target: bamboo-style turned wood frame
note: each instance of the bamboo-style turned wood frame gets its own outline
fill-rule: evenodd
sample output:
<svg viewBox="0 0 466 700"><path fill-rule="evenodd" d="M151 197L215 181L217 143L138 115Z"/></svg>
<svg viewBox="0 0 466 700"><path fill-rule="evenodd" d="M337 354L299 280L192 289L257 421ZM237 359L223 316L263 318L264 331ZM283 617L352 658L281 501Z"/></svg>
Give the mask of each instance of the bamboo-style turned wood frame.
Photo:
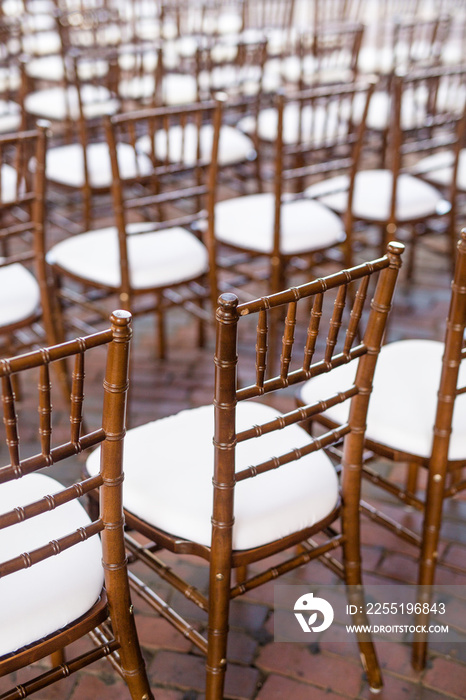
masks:
<svg viewBox="0 0 466 700"><path fill-rule="evenodd" d="M126 512L127 524L152 540L147 546L140 545L134 537L127 535L127 545L133 557L143 562L208 614L208 633L206 639L131 571L129 581L136 592L207 655L206 698L219 700L223 695L230 600L316 558L320 558L349 584L359 585L361 581L359 542L359 495L365 420L373 374L401 261L402 245L395 242L389 246L387 256L303 285L240 305L235 294L227 293L220 295L216 317L217 331L215 358L215 411L212 535L211 548L160 530L138 517L137 513ZM250 550L232 550L235 483L289 463L339 440L344 436L345 441L342 499L328 516L311 527ZM236 433L235 414L238 402L282 390L352 360L359 361L355 385L323 401L287 413L276 419ZM348 424L274 458L235 473L235 450L238 443L307 420L326 406L352 398ZM208 597L181 578L155 555L160 548L202 556L210 562ZM243 347L238 340L243 320L250 317L257 318L255 365L256 381L245 388L238 388L237 377L238 356L242 356ZM267 314L280 308L285 316L280 369L276 376L267 378ZM313 301L301 367L290 371L298 304ZM323 360L312 362L320 328L323 296L328 292L337 292ZM244 570L247 565L299 544L300 549L283 562L249 578ZM381 678L376 656L371 642L360 640L360 649L371 687L381 688ZM363 340L359 341L358 331L370 283L373 278L378 278ZM338 334L343 325L347 300L352 304L343 351L335 353ZM330 556L330 551L343 545L344 564ZM329 527L340 514L342 518L342 532L338 533ZM329 535L324 543L316 544L311 537L320 531ZM347 293L349 284L360 281L357 295ZM237 569L239 580L235 586L231 584L232 569Z"/></svg>
<svg viewBox="0 0 466 700"><path fill-rule="evenodd" d="M1 695L2 700L12 700L25 697L103 657L107 657L127 682L132 698L142 700L152 698L135 629L126 570L126 557L123 537L122 482L122 459L125 428L131 315L125 311L116 311L111 315L112 328L96 334L0 361L0 375L6 443L11 464L0 468L0 496L2 484L59 463L96 445L101 444L101 470L99 474L25 506L20 506L0 516L0 528L10 527L100 489L100 511L98 517L89 524L12 559L0 563L0 578L33 566L99 533L102 540L102 562L105 578L105 586L98 600L88 613L66 627L24 648L0 658L0 675L9 674L51 654L54 662L53 668ZM38 398L40 452L31 457L22 458L20 452L20 430L12 378L39 368ZM104 346L108 348L103 394L102 425L91 432L84 430L83 417L86 355L92 350ZM68 441L54 446L52 442L52 403L53 363L74 360L70 400L70 435ZM88 633L98 647L68 661L64 661L64 647Z"/></svg>

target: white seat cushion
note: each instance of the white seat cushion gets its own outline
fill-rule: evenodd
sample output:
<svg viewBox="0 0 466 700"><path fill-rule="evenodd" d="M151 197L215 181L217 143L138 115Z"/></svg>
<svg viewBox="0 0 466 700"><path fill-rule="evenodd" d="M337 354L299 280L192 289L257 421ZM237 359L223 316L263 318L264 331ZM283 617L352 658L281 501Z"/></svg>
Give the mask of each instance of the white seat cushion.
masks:
<svg viewBox="0 0 466 700"><path fill-rule="evenodd" d="M75 120L79 119L79 110L77 90L72 85L68 89L68 97L64 88L57 86L28 94L25 98L24 105L27 112L33 115L58 121L68 118ZM89 119L96 117L115 114L119 108L119 103L105 88L88 84L83 86L81 93L83 102L84 116Z"/></svg>
<svg viewBox="0 0 466 700"><path fill-rule="evenodd" d="M47 55L59 53L61 49L61 42L59 34L54 31L37 31L23 37L22 42L23 51L28 55L38 56L41 55ZM49 17L48 20L52 19L52 23L54 19Z"/></svg>
<svg viewBox="0 0 466 700"><path fill-rule="evenodd" d="M370 399L367 423L366 437L389 447L411 454L428 457L431 449L444 343L426 340L404 340L391 343L383 347L377 363L372 394ZM350 386L354 380L356 362L341 367L327 375L322 375L306 382L301 390L301 398L307 404L323 396L323 386L328 397L337 390L342 390ZM456 399L449 455L450 459L466 459L466 453L466 394ZM347 421L348 407L345 403L326 410L325 415L338 423ZM466 383L466 363L463 363L460 373L459 387Z"/></svg>
<svg viewBox="0 0 466 700"><path fill-rule="evenodd" d="M83 150L81 144L71 144L49 149L46 156L46 177L50 181L62 184L70 187L79 188L84 185L84 165ZM107 143L94 143L87 146L87 157L88 173L91 186L95 188L110 188L112 181L112 174L109 149ZM152 168L149 158L143 154L137 155L137 163L134 149L129 144L117 144L117 156L122 179L130 179L138 175L149 174Z"/></svg>
<svg viewBox="0 0 466 700"><path fill-rule="evenodd" d="M212 438L214 430L213 406L202 406L129 430L125 438L124 457L125 480L124 503L127 509L153 525L175 535L207 545L211 542L212 486L214 454ZM337 504L338 484L334 468L323 452L317 452L291 464L237 484L235 492L235 523L233 531L233 548L246 549L267 543L312 525L327 516ZM259 463L309 442L309 437L300 426L290 426L282 430L237 445L236 454L236 471ZM240 402L237 407L237 431L276 418L279 414L277 410L256 402ZM99 451L94 451L87 461L88 471L93 475L99 467Z"/></svg>
<svg viewBox="0 0 466 700"><path fill-rule="evenodd" d="M253 143L249 138L233 127L224 124L220 130L218 161L220 166L226 166L252 159L255 154ZM169 155L173 162L180 162L181 157L183 163L189 166L196 164L197 156L198 132L195 124L188 124L183 130L178 124L169 129ZM211 153L213 137L213 125L206 124L201 127L200 138L201 159L208 161ZM155 136L154 150L157 158L164 162L167 156L167 147L166 132L158 131ZM145 135L137 143L138 148L144 153L151 152L149 136Z"/></svg>
<svg viewBox="0 0 466 700"><path fill-rule="evenodd" d="M207 252L204 245L191 233L181 228L174 228L153 232L153 223L139 223L128 225L128 233L146 232L139 235L129 235L127 242L131 283L134 289L151 289L181 283L198 277L207 271L208 265ZM56 264L70 273L83 279L118 288L121 280L117 227L109 227L73 236L57 244L47 253L47 263Z"/></svg>
<svg viewBox="0 0 466 700"><path fill-rule="evenodd" d="M218 241L241 248L261 253L271 253L273 249L274 207L274 197L270 192L261 194L244 196L220 202L215 206L215 234ZM301 254L328 248L344 241L345 233L341 219L320 203L303 200L282 203L281 216L281 252L286 255Z"/></svg>
<svg viewBox="0 0 466 700"><path fill-rule="evenodd" d="M163 105L174 106L193 103L197 100L197 83L195 78L190 75L178 73L170 73L163 76L162 87L162 95L161 97Z"/></svg>
<svg viewBox="0 0 466 700"><path fill-rule="evenodd" d="M21 187L19 193L17 193L17 174L15 168L4 162L1 166L1 181L0 202L7 203L16 200L18 194L22 194ZM0 122L1 124L1 117Z"/></svg>
<svg viewBox="0 0 466 700"><path fill-rule="evenodd" d="M451 185L452 179L454 156L453 152L449 151L443 151L424 158L417 162L412 169L412 173L421 175L437 186L443 187L447 187ZM466 149L461 149L459 156L457 179L457 186L459 190L466 191Z"/></svg>
<svg viewBox="0 0 466 700"><path fill-rule="evenodd" d="M55 82L63 81L65 75L63 58L60 54L39 57L28 62L25 68L27 75L34 79ZM90 80L94 77L106 75L108 69L108 63L102 60L98 61L87 61L83 58L78 65L78 73L81 80Z"/></svg>
<svg viewBox="0 0 466 700"><path fill-rule="evenodd" d="M3 602L0 608L0 656L34 642L62 628L86 613L98 599L103 584L102 553L100 538L95 536L38 564L0 579L0 597ZM0 550L3 561L37 548L88 524L90 520L84 509L76 500L36 517L0 531ZM0 512L7 512L19 505L25 505L48 495L52 495L63 488L56 480L41 474L31 474L19 480L0 484Z"/></svg>
<svg viewBox="0 0 466 700"><path fill-rule="evenodd" d="M10 101L0 100L0 133L5 134L20 130L21 126L21 108L17 103Z"/></svg>
<svg viewBox="0 0 466 700"><path fill-rule="evenodd" d="M363 220L377 221L383 222L389 218L391 202L393 175L390 170L369 170L357 172L353 200L353 215ZM399 222L407 222L449 210L448 205L438 190L420 179L409 174L403 173L398 177L396 217ZM308 196L315 198L338 213L343 214L347 208L347 192L349 180L347 176L338 176L312 185L305 191Z"/></svg>
<svg viewBox="0 0 466 700"><path fill-rule="evenodd" d="M22 265L18 263L14 263L0 268L0 292L1 298L5 301L0 306L0 327L3 328L27 319L37 312L40 306L40 293L38 284L34 276Z"/></svg>

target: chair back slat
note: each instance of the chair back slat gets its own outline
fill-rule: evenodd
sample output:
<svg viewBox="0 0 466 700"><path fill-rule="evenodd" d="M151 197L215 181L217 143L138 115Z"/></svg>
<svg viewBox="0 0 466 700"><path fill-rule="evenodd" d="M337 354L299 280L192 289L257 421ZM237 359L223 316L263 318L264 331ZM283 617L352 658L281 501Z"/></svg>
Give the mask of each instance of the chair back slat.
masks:
<svg viewBox="0 0 466 700"><path fill-rule="evenodd" d="M347 329L345 339L343 350L343 354L349 354L351 348L356 338L367 295L367 292L369 284L369 276L362 279L355 297L353 306L351 310L350 318Z"/></svg>
<svg viewBox="0 0 466 700"><path fill-rule="evenodd" d="M327 339L324 358L326 362L331 362L338 339L339 332L342 324L343 313L345 308L346 303L347 289L346 285L342 285L338 290L337 297L334 303L334 308L329 327L329 333Z"/></svg>
<svg viewBox="0 0 466 700"><path fill-rule="evenodd" d="M52 427L51 423L52 411L51 386L49 367L48 361L40 367L39 392L39 402L40 424L39 429L41 449L42 454L47 458L50 454Z"/></svg>
<svg viewBox="0 0 466 700"><path fill-rule="evenodd" d="M309 371L315 351L317 338L319 333L319 329L322 316L322 309L324 296L322 292L315 295L313 300L309 323L307 332L306 343L304 351L303 370Z"/></svg>
<svg viewBox="0 0 466 700"><path fill-rule="evenodd" d="M75 357L72 378L71 401L71 413L70 418L71 436L70 441L76 443L79 441L80 432L82 421L82 413L84 394L84 353L78 353Z"/></svg>
<svg viewBox="0 0 466 700"><path fill-rule="evenodd" d="M267 313L265 309L262 309L258 315L256 350L256 384L258 387L262 387L264 383L266 367L267 339L267 333L268 329L267 320Z"/></svg>
<svg viewBox="0 0 466 700"><path fill-rule="evenodd" d="M9 455L11 463L17 477L21 476L20 465L19 440L17 425L17 421L15 403L15 398L10 375L4 375L2 378L2 391L3 417L6 435L6 441L8 448Z"/></svg>
<svg viewBox="0 0 466 700"><path fill-rule="evenodd" d="M289 302L285 320L285 328L282 341L282 353L280 359L280 376L282 380L286 380L290 366L293 346L294 342L294 331L296 326L297 302Z"/></svg>

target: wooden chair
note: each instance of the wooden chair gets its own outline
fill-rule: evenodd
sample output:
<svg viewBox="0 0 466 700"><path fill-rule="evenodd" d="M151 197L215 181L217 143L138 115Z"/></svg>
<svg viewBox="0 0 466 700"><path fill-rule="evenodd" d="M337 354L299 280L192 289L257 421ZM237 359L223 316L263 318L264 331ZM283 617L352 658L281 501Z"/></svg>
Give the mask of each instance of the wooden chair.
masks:
<svg viewBox="0 0 466 700"><path fill-rule="evenodd" d="M466 411L464 384L466 375L464 336L466 317L466 230L463 230L459 244L444 342L419 339L408 339L389 343L382 348L375 373L372 396L367 418L366 447L376 455L393 461L406 463L409 475L406 485L402 486L381 475L375 466L366 465L362 473L365 478L423 514L422 533L414 532L368 503L362 503L362 511L375 522L386 527L404 540L420 548L418 580L420 587L431 587L434 583L442 521L442 509L445 501L466 487L466 481L460 477L466 462L466 450L464 424ZM302 387L299 400L306 404L323 391L352 381L353 371L349 365L337 370L333 377L312 379ZM342 407L331 408L314 419L328 428L335 429L347 420L347 411ZM427 643L425 639L413 645L413 666L421 670L426 663ZM416 492L417 469L423 467L427 470L427 486L420 492Z"/></svg>
<svg viewBox="0 0 466 700"><path fill-rule="evenodd" d="M279 54L270 58L264 66L263 89L267 92L272 92L280 88L292 91L306 89L312 85L345 82L350 83L356 80L358 72L358 58L364 31L363 23L337 23L300 31Z"/></svg>
<svg viewBox="0 0 466 700"><path fill-rule="evenodd" d="M458 125L464 112L466 71L464 67L440 67L394 76L391 106L391 121L387 147L387 164L386 168L361 169L355 177L351 208L353 221L368 226L377 226L381 231L381 248L388 239L401 235L411 244L407 276L412 277L415 261L414 256L418 240L423 235L437 236L442 232L446 235L448 253L453 257L454 222L452 203L456 196L454 189L450 192L448 199L437 189L416 174L415 163L428 154L435 154L439 149L444 150L446 144L455 150L461 135ZM325 204L340 215L348 211L349 207L345 191L345 181L337 176L307 189L307 194ZM452 179L452 188L456 188L456 180ZM370 106L367 121L370 115Z"/></svg>
<svg viewBox="0 0 466 700"><path fill-rule="evenodd" d="M378 29L377 35L361 49L359 56L359 68L362 72L379 75L381 79L381 87L386 93L390 77L394 71L401 69L408 71L418 68L440 65L442 61L442 55L450 35L451 19L448 15L440 15L432 17L410 17L406 18L398 17L392 18Z"/></svg>
<svg viewBox="0 0 466 700"><path fill-rule="evenodd" d="M359 22L364 21L364 13L366 4L366 0L312 0L308 2L296 4L295 13L295 21L301 26L311 26L323 29L334 23Z"/></svg>
<svg viewBox="0 0 466 700"><path fill-rule="evenodd" d="M49 185L49 194L55 206L51 212L55 222L67 233L88 230L96 216L95 207L101 195L109 194L112 180L110 160L104 132L103 117L120 111L120 102L116 93L115 81L117 57L115 53L104 50L90 48L83 53L79 51L70 51L66 57L66 77L64 84L30 93L25 98L25 110L34 117L47 118L51 123L54 134L54 145L48 149L46 163L46 178ZM83 64L83 60L86 67L84 79Z"/></svg>
<svg viewBox="0 0 466 700"><path fill-rule="evenodd" d="M123 536L122 485L122 462L131 316L128 312L116 311L112 316L112 328L97 334L0 361L5 432L2 438L7 445L7 465L0 468L0 535L2 559L0 565L2 605L0 633L0 676L8 675L52 654L53 668L45 672L41 669L3 697L26 697L101 658L108 657L127 682L132 698L140 700L152 698L137 637L129 592ZM70 406L70 438L61 444L52 442L52 403L51 366L56 362L75 359ZM28 457L20 456L19 441L26 425L17 409L12 383L17 375L38 382L39 408L38 429L40 444L38 453ZM109 348L104 382L102 418L97 429L86 433L82 425L84 372L90 357L103 347ZM43 473L43 468L60 464L96 444L102 445L102 462L95 476L65 488L59 481ZM101 506L98 518L93 522L77 499L99 488ZM66 662L63 655L65 647L89 634L96 645Z"/></svg>
<svg viewBox="0 0 466 700"><path fill-rule="evenodd" d="M42 315L47 315L47 294L44 261L37 253L35 239L43 232L45 216L45 180L44 176L47 133L47 125L41 124L34 130L0 136L0 292L2 299L0 318L0 335L3 354L13 354L38 342L43 342L43 331L39 325ZM29 165L33 159L35 163L35 173L31 172Z"/></svg>
<svg viewBox="0 0 466 700"><path fill-rule="evenodd" d="M309 182L329 177L332 172L346 172L351 182L356 175L364 132L364 119L356 129L352 120L355 98L361 98L368 110L373 84L365 82L349 86L345 85L324 86L289 95L278 95L275 109L259 112L259 134L277 133L274 167L274 191L233 198L218 202L215 207L214 243L219 250L217 257L219 275L234 268L243 277L245 282L267 280L267 293L277 292L286 286L293 269L308 272L316 262L334 253L342 252L346 265L351 266L352 247L351 238L352 231L351 210L342 218L335 216L331 210L303 196L303 192ZM253 288L252 295L258 294L257 288Z"/></svg>
<svg viewBox="0 0 466 700"><path fill-rule="evenodd" d="M167 310L176 306L185 306L204 321L211 319L213 315L201 307L216 293L215 266L210 250L203 242L203 228L211 226L222 105L211 101L182 109L159 108L113 116L106 124L107 139L111 162L114 219L111 225L69 237L47 250L46 259L54 281L51 297L59 300L55 323L51 330L51 337L60 340L73 328L89 329L98 326L108 313L108 305L117 302L135 314L154 314L158 321L158 349L161 356L165 354L164 316ZM122 165L123 156L133 172L126 178Z"/></svg>
<svg viewBox="0 0 466 700"><path fill-rule="evenodd" d="M0 134L17 132L24 128L24 112L23 107L24 85L20 59L20 39L21 29L19 21L0 16Z"/></svg>
<svg viewBox="0 0 466 700"><path fill-rule="evenodd" d="M143 562L207 613L207 639L130 571L132 588L207 655L206 699L222 699L226 666L230 600L319 556L349 584L361 585L359 542L359 483L365 415L372 376L400 262L401 244L393 244L384 258L242 305L234 294L221 294L216 316L215 391L214 405L200 406L128 431L125 447L125 511L128 525L149 539L147 546L141 545L133 533L128 533L127 545L135 560ZM321 408L320 402L282 414L276 407L290 386L297 385L311 375L329 372L352 359L359 366L355 385L340 385L341 393L331 395L330 404L353 398L351 417L342 430L329 432L319 441L311 441L299 424ZM209 562L209 596L183 580L154 553L159 549L200 556ZM267 380L267 317L279 307L286 317L279 374ZM346 434L341 502L336 470L321 448ZM370 688L378 690L382 682L372 642L360 643L360 649ZM345 343L337 341L348 287L360 283ZM355 341L370 278L379 278L363 342ZM267 569L249 578L232 585L232 571L255 562L263 562ZM321 326L322 342L318 339L322 305L333 304L328 341L324 321ZM298 352L293 339L308 332L304 357ZM343 565L327 554L341 543L344 549ZM86 462L90 474L95 474L99 459L98 450ZM285 560L267 563L268 557L291 548ZM324 530L329 538L317 547L312 536ZM342 514L342 532L338 535L330 525ZM274 408L254 399L269 396ZM237 374L251 383L240 389ZM303 547L297 555L295 544Z"/></svg>
<svg viewBox="0 0 466 700"><path fill-rule="evenodd" d="M265 35L267 39L269 56L280 53L289 42L296 30L293 24L295 0L244 0L243 9L243 23L244 33L248 39L255 38L260 38Z"/></svg>

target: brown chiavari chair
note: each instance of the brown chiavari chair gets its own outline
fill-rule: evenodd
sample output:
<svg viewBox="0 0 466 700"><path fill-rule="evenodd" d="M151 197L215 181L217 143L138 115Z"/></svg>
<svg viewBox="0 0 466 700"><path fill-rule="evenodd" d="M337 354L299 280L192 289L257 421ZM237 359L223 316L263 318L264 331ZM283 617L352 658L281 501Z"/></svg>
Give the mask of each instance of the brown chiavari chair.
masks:
<svg viewBox="0 0 466 700"><path fill-rule="evenodd" d="M43 340L43 332L39 325L41 317L47 326L49 320L44 263L36 247L35 238L43 232L45 216L45 180L44 175L47 132L45 123L30 131L24 131L0 137L0 291L2 299L0 318L0 331L2 352L12 354ZM31 172L29 165L33 159L35 163L35 173Z"/></svg>
<svg viewBox="0 0 466 700"><path fill-rule="evenodd" d="M244 34L248 39L266 36L268 43L268 51L270 55L280 53L289 42L296 30L293 25L295 0L244 0L243 9L243 20Z"/></svg>
<svg viewBox="0 0 466 700"><path fill-rule="evenodd" d="M268 92L275 91L280 87L289 90L302 90L311 85L344 82L350 83L356 80L358 72L358 58L364 32L364 24L351 22L320 26L300 31L279 54L269 59L264 67L263 89Z"/></svg>
<svg viewBox="0 0 466 700"><path fill-rule="evenodd" d="M2 560L0 564L2 605L0 635L0 675L13 674L52 654L52 668L46 670L40 665L36 672L2 695L3 699L23 698L106 656L124 677L133 699L149 700L152 696L138 642L130 598L123 535L122 486L122 465L131 316L128 312L116 311L111 315L112 327L100 333L0 361L7 464L0 469L0 533ZM52 439L52 364L66 360L75 362L70 397L70 439L60 442ZM38 431L40 446L36 454L25 457L20 452L19 442L28 421L17 408L12 382L16 375L38 382ZM83 427L85 371L92 356L99 352L98 348L108 348L103 394L103 407L97 428L88 433ZM101 444L102 462L94 476L67 487L44 472L44 468L67 462L82 451ZM78 499L100 488L100 511L96 520L92 522ZM95 643L78 656L65 660L64 649L89 634Z"/></svg>
<svg viewBox="0 0 466 700"><path fill-rule="evenodd" d="M234 293L221 294L216 316L215 389L214 404L191 409L128 431L125 447L125 511L128 525L149 539L147 546L139 544L133 533L128 533L127 545L134 558L150 568L207 613L207 637L195 629L130 570L131 586L152 606L207 655L207 699L222 699L226 666L230 600L320 556L348 584L361 585L359 542L359 486L364 423L372 376L400 262L401 244L392 244L383 258L241 305ZM350 361L358 366L357 380L328 399L332 405L353 397L350 420L339 431L330 431L318 441L312 441L299 424L321 408L326 396L301 409L281 414L277 407L289 387ZM168 570L157 550L201 556L209 562L208 595L180 578L174 568ZM285 320L280 371L267 380L267 316L282 308ZM360 649L370 688L378 691L382 682L372 642L360 642ZM344 475L340 500L337 472L322 448L345 434ZM370 279L378 282L362 342L356 341ZM266 569L248 578L235 585L231 581L232 571L256 562L263 562ZM344 341L339 335L346 303L356 295L346 293L354 285L359 288ZM86 462L90 474L95 474L99 458L97 450ZM341 544L344 549L343 565L328 553ZM303 356L296 349L298 337L308 334ZM317 546L313 535L325 530L329 538ZM286 560L267 562L268 557L287 550ZM341 514L343 528L339 534L330 527ZM247 377L247 387L239 387L238 376ZM267 396L275 408L255 400ZM330 304L329 318L320 312ZM303 549L297 554L294 546L302 543Z"/></svg>
<svg viewBox="0 0 466 700"><path fill-rule="evenodd" d="M466 487L462 472L466 463L466 448L464 427L466 408L464 384L466 375L464 336L466 320L466 230L463 229L459 243L449 309L443 342L423 339L409 339L392 342L382 347L375 374L370 406L367 417L365 445L374 455L396 462L406 463L409 479L402 485L382 475L375 465L365 464L362 477L423 514L422 532L415 532L369 503L362 502L362 511L373 521L387 528L405 541L420 548L418 582L426 591L434 584L436 567L438 560L443 506L445 501ZM307 404L323 392L352 380L353 370L349 365L337 370L333 376L316 378L303 385L300 394L300 402ZM331 407L315 419L327 428L335 429L347 420L347 413L344 407ZM412 660L415 668L422 669L426 664L427 639L414 643ZM416 490L417 470L426 468L427 480L425 488Z"/></svg>
<svg viewBox="0 0 466 700"><path fill-rule="evenodd" d="M334 254L343 256L346 265L351 266L352 250L351 236L352 232L351 210L343 217L336 217L330 209L303 196L307 183L329 178L332 173L346 173L350 181L355 180L364 133L364 119L356 128L352 120L354 106L359 98L369 107L373 84L365 81L351 85L322 86L288 95L280 94L275 101L275 109L270 111L268 121L262 120L263 131L269 128L277 133L275 150L273 191L232 198L217 202L215 210L214 242L218 249L217 264L220 278L234 270L238 273L241 286L266 280L268 294L287 286L292 271L300 270L308 272L316 262Z"/></svg>
<svg viewBox="0 0 466 700"><path fill-rule="evenodd" d="M23 108L24 84L20 58L20 42L21 26L19 20L0 16L0 134L17 132L24 128L24 112Z"/></svg>
<svg viewBox="0 0 466 700"><path fill-rule="evenodd" d="M307 3L302 3L301 11L309 24L322 29L334 23L349 22L359 22L364 20L364 13L366 5L366 0L313 0ZM298 6L295 11L298 15Z"/></svg>
<svg viewBox="0 0 466 700"><path fill-rule="evenodd" d="M382 232L381 244L394 237L401 236L410 243L410 259L408 265L408 277L412 275L414 268L414 255L418 241L423 236L437 237L446 234L448 254L454 259L455 217L456 179L452 178L448 196L416 174L416 162L427 155L432 155L448 147L458 153L462 137L461 126L466 96L466 67L438 67L395 76L393 82L390 129L388 135L386 168L360 169L355 177L351 208L353 221L364 227L377 226ZM349 208L345 190L345 182L340 176L310 187L306 192L342 216Z"/></svg>
<svg viewBox="0 0 466 700"><path fill-rule="evenodd" d="M116 92L117 56L113 51L88 48L85 52L71 51L67 54L65 63L66 73L65 85L52 87L30 93L25 97L25 109L29 116L47 118L50 122L54 137L53 145L48 149L46 163L46 178L49 185L49 195L54 204L51 214L55 223L66 232L88 230L96 215L95 205L100 201L98 197L109 193L112 181L110 159L105 137L103 121L105 116L117 113L120 109L120 101ZM81 70L84 61L86 67L85 76ZM122 168L126 168L126 160L123 156ZM128 177L134 172L130 166Z"/></svg>
<svg viewBox="0 0 466 700"><path fill-rule="evenodd" d="M197 315L201 322L212 319L212 314L202 307L213 294L216 299L215 267L210 250L203 242L203 226L211 226L216 176L218 144L222 114L222 104L211 101L182 108L154 108L112 117L106 124L107 140L110 155L113 181L112 186L114 219L110 225L71 236L50 248L45 254L55 284L50 295L60 301L56 316L55 337L60 339L72 328L92 328L101 323L116 298L121 306L135 314L154 314L158 325L158 349L161 356L165 353L164 317L169 308L182 305ZM134 170L130 177L125 178L120 156L121 151L129 152L127 160ZM179 138L173 138L173 129L177 125ZM207 133L203 128L206 124L210 127Z"/></svg>

